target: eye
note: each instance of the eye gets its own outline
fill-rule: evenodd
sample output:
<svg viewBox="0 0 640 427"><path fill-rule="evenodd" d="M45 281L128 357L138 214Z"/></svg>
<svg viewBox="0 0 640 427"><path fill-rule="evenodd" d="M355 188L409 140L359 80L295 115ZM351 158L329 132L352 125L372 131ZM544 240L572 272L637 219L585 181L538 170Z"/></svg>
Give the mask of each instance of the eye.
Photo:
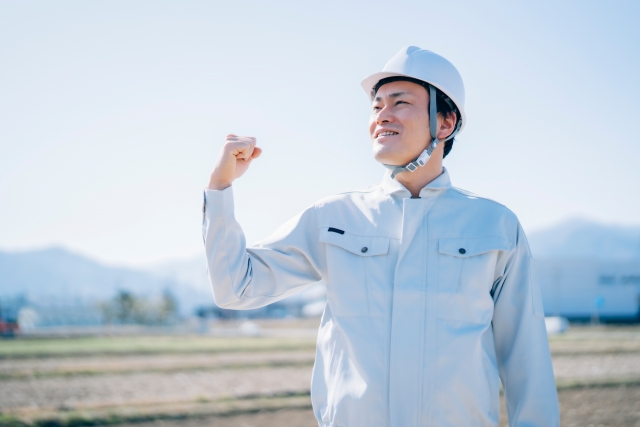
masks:
<svg viewBox="0 0 640 427"><path fill-rule="evenodd" d="M398 101L397 100L396 105L403 103L404 104L409 104L405 101Z"/></svg>

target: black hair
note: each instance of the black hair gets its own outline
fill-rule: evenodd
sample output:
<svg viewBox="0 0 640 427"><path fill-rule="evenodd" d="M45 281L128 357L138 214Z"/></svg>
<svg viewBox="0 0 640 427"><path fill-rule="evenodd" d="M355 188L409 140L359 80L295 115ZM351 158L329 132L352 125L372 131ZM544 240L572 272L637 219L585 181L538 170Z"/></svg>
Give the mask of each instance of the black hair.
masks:
<svg viewBox="0 0 640 427"><path fill-rule="evenodd" d="M452 113L456 113L457 122L461 117L459 111L451 99L439 89L434 87L436 91L436 105L437 113L440 113L443 117L447 117ZM429 92L429 83L415 78L404 76L391 76L380 80L374 87L371 94L372 100L375 96L375 95L381 86L385 84L397 81L406 81L414 83L424 87L428 94ZM455 139L455 137L445 141L443 159L447 156L451 150Z"/></svg>

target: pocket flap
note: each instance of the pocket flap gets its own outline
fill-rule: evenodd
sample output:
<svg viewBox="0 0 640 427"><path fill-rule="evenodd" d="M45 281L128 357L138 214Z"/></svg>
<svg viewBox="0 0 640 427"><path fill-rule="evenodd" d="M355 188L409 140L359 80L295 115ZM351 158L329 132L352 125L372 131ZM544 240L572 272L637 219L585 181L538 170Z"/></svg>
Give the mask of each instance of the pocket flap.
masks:
<svg viewBox="0 0 640 427"><path fill-rule="evenodd" d="M468 238L440 238L438 244L439 252L448 255L463 258L482 254L491 251L506 251L510 249L508 242L504 238L496 236L488 236L490 237Z"/></svg>
<svg viewBox="0 0 640 427"><path fill-rule="evenodd" d="M323 228L320 233L320 241L340 247L354 254L361 256L370 256L387 254L389 246L389 238L385 237L356 235L345 231L343 234L331 231L327 228Z"/></svg>

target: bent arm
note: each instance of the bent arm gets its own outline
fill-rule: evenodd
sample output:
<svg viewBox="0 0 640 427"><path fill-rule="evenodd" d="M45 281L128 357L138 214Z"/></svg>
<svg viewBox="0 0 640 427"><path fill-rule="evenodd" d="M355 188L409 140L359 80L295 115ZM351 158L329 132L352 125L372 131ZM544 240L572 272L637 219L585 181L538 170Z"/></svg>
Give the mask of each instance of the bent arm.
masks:
<svg viewBox="0 0 640 427"><path fill-rule="evenodd" d="M512 252L508 253L502 285L497 296L493 319L493 328L498 365L505 395L510 427L521 426L550 427L559 425L559 409L556 389L540 294L537 283L532 281L531 258L529 247L522 229L518 223L516 234L516 247Z"/></svg>
<svg viewBox="0 0 640 427"><path fill-rule="evenodd" d="M310 208L286 223L271 236L247 249L244 234L241 227L235 219L232 186L220 191L205 190L203 233L210 279L216 304L221 307L235 309L249 309L261 307L284 298L302 290L321 279L319 263L320 257L314 208Z"/></svg>

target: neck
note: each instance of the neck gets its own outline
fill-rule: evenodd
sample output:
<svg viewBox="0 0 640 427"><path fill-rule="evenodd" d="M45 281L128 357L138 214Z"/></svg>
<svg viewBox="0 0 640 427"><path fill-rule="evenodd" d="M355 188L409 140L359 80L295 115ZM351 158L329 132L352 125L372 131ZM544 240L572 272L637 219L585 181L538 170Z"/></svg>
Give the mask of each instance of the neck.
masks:
<svg viewBox="0 0 640 427"><path fill-rule="evenodd" d="M442 160L442 156L437 155L436 150L426 164L422 167L420 167L413 172L403 172L396 175L395 179L399 182L410 192L412 197L415 198L419 197L420 190L438 177L443 173Z"/></svg>

